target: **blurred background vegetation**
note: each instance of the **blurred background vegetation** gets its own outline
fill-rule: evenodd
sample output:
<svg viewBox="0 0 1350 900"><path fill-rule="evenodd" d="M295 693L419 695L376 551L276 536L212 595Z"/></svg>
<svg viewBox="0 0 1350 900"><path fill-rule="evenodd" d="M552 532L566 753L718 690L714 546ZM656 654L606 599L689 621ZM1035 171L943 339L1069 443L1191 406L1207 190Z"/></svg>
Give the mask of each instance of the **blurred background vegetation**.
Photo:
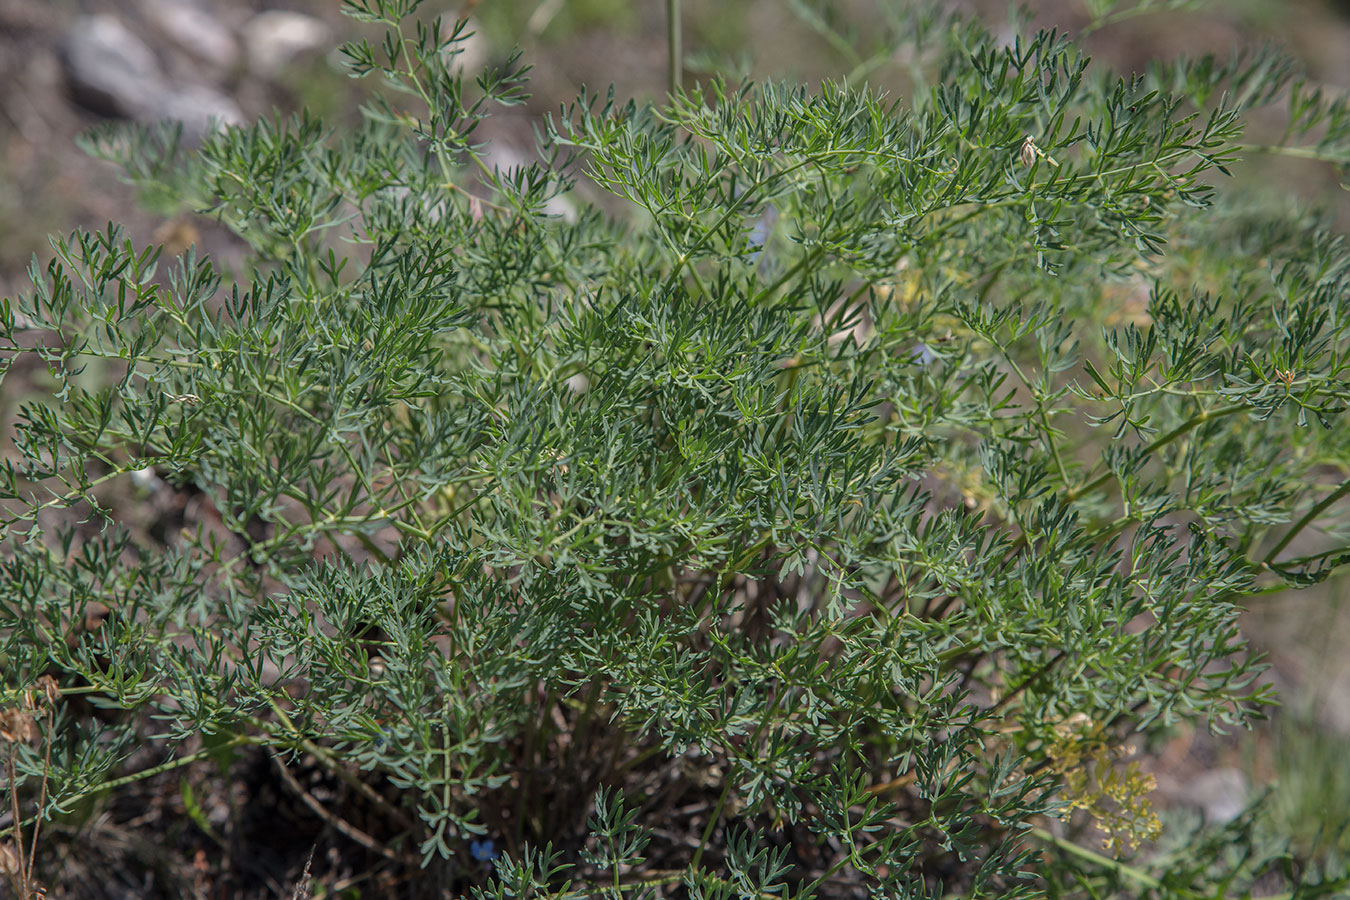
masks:
<svg viewBox="0 0 1350 900"><path fill-rule="evenodd" d="M204 217L170 217L139 204L109 168L91 161L77 148L75 137L109 112L76 96L71 67L72 35L99 16L113 18L148 47L166 84L200 83L234 104L245 119L305 107L337 126L356 117L365 85L346 78L333 48L357 28L341 16L339 0L0 0L0 297L24 290L29 259L48 257L47 233L122 221L136 241L162 244L173 254L196 242L228 269L242 263L242 248ZM1253 647L1267 655L1284 704L1256 734L1216 736L1180 729L1163 745L1147 749L1159 783L1158 806L1172 818L1222 820L1271 788L1264 814L1302 850L1350 859L1350 612L1345 605L1350 579L1339 578L1309 591L1256 598L1244 621ZM532 153L534 125L581 89L616 85L619 95L658 99L667 85L665 0L484 0L466 5L427 0L427 14L471 13L478 36L462 61L467 72L501 61L517 45L534 67L530 102L492 120L480 136L506 165ZM1278 45L1298 59L1313 80L1336 92L1350 89L1350 2L1341 0L1225 0L1177 10L1172 0L1155 0L1149 13L1095 28L1084 0L1043 0L1014 5L998 0L950 0L1011 40L1016 29L1054 28L1081 35L1089 55L1125 73L1180 54L1227 56L1241 46ZM863 0L683 0L687 84L717 72L810 82L852 76L901 98L915 89L906 61L875 45L887 3ZM1264 158L1243 162L1232 174L1257 203L1290 200L1331 210L1342 232L1350 226L1350 196L1329 166L1309 161ZM262 40L256 17L271 10L293 13L314 26L279 56L267 57L250 42ZM17 367L0 386L0 434L7 435L13 409L39 386Z"/></svg>

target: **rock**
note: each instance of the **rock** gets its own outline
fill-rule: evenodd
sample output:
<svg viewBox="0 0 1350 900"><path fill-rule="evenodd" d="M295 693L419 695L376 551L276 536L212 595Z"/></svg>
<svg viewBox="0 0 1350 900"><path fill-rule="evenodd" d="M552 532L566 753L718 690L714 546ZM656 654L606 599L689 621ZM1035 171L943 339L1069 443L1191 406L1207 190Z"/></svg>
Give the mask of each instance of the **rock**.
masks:
<svg viewBox="0 0 1350 900"><path fill-rule="evenodd" d="M486 39L482 35L477 21L469 20L461 37L460 41L442 51L449 69L453 72L457 72L470 79L485 69L489 60L490 52Z"/></svg>
<svg viewBox="0 0 1350 900"><path fill-rule="evenodd" d="M213 88L202 85L181 85L177 90L165 93L160 99L156 119L164 118L177 120L183 124L184 134L195 141L220 126L242 124L245 120L241 110L230 97Z"/></svg>
<svg viewBox="0 0 1350 900"><path fill-rule="evenodd" d="M166 37L192 56L222 70L229 70L239 59L239 46L233 32L205 9L187 0L142 0L142 6L147 20Z"/></svg>
<svg viewBox="0 0 1350 900"><path fill-rule="evenodd" d="M1212 824L1224 824L1236 818L1244 809L1248 798L1248 782L1243 773L1235 768L1222 767L1206 771L1187 781L1177 792L1177 797L1185 802L1202 810L1206 821Z"/></svg>
<svg viewBox="0 0 1350 900"><path fill-rule="evenodd" d="M299 56L326 47L330 41L329 29L324 23L312 17L298 13L280 10L269 10L253 17L243 26L242 35L249 64L256 73L267 77L274 76Z"/></svg>
<svg viewBox="0 0 1350 900"><path fill-rule="evenodd" d="M138 118L155 104L165 91L158 62L151 48L114 17L107 15L78 18L67 33L63 48L63 58L72 94L81 105L104 115Z"/></svg>
<svg viewBox="0 0 1350 900"><path fill-rule="evenodd" d="M499 175L509 177L513 170L522 170L528 168L530 161L526 155L510 146L499 143L490 143L486 149L483 160L489 169L496 169ZM546 201L543 210L545 215L556 217L569 224L575 223L579 219L579 214L573 202L563 195L555 195Z"/></svg>
<svg viewBox="0 0 1350 900"><path fill-rule="evenodd" d="M198 140L217 122L236 124L243 121L242 112L229 97L205 85L186 84L171 86L165 78L155 55L146 44L113 16L100 15L76 20L67 35L63 55L69 84L76 101L97 113L149 122L172 118L183 123L185 136L190 140Z"/></svg>
<svg viewBox="0 0 1350 900"><path fill-rule="evenodd" d="M130 478L135 487L148 494L158 493L165 485L164 481L158 476L152 466L130 471Z"/></svg>

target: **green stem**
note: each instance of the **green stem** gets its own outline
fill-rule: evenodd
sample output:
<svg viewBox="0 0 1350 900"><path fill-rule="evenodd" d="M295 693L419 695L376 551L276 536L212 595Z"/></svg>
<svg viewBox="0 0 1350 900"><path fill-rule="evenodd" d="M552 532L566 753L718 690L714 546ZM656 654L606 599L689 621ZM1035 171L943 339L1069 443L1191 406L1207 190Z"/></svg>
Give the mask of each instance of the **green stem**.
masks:
<svg viewBox="0 0 1350 900"><path fill-rule="evenodd" d="M823 253L825 245L821 242L814 246L791 267L772 283L756 295L755 302L764 299L771 299L775 293L808 266L813 264Z"/></svg>
<svg viewBox="0 0 1350 900"><path fill-rule="evenodd" d="M716 805L702 834L699 846L695 852L690 864L690 871L697 871L702 856L709 842L730 791L732 783L731 773L729 765L725 783Z"/></svg>
<svg viewBox="0 0 1350 900"><path fill-rule="evenodd" d="M168 771L186 766L213 755L224 749L249 744L264 746L271 746L272 742L267 739L241 735L221 745L201 750L187 756L177 758L144 770L99 784L74 796L63 798L63 802L70 803L84 798L158 775ZM7 837L18 828L25 827L34 821L37 815L0 830L0 838Z"/></svg>
<svg viewBox="0 0 1350 900"><path fill-rule="evenodd" d="M1158 890L1162 885L1161 881L1140 870L1114 859L1084 848L1071 841L1056 836L1043 828L1033 827L1030 831L1034 836L1073 856L1077 857L1100 867L1109 869L1131 881L1150 890Z"/></svg>
<svg viewBox="0 0 1350 900"><path fill-rule="evenodd" d="M1314 147L1293 147L1274 144L1276 145L1238 145L1233 148L1239 152L1256 153L1262 153L1331 163L1341 165L1345 162L1343 157Z"/></svg>
<svg viewBox="0 0 1350 900"><path fill-rule="evenodd" d="M1078 845L1066 839L1055 836L1043 828L1033 827L1029 833L1043 841L1052 845L1066 853L1102 868L1107 869L1147 890L1160 890L1163 886L1162 881L1141 870ZM1257 897L1252 900L1288 900L1293 895L1287 893ZM1183 896L1196 898L1200 896L1189 890L1173 887L1174 891ZM1228 896L1227 892L1221 890L1212 900L1225 900Z"/></svg>
<svg viewBox="0 0 1350 900"><path fill-rule="evenodd" d="M1350 555L1350 545L1341 545L1330 550L1284 560L1277 568L1284 570L1294 567L1305 567L1311 563L1317 562L1328 558L1341 556Z"/></svg>
<svg viewBox="0 0 1350 900"><path fill-rule="evenodd" d="M668 51L668 87L672 100L677 96L683 80L682 73L682 36L680 10L680 0L666 0Z"/></svg>
<svg viewBox="0 0 1350 900"><path fill-rule="evenodd" d="M864 62L856 50L854 41L837 31L818 13L800 0L789 0L789 6L799 19L818 34L853 67L859 67Z"/></svg>
<svg viewBox="0 0 1350 900"><path fill-rule="evenodd" d="M1293 540L1300 533L1329 507L1350 492L1350 479L1346 479L1340 486L1321 501L1309 509L1307 513L1288 530L1283 537L1265 557L1263 561L1264 565L1270 565L1275 559Z"/></svg>
<svg viewBox="0 0 1350 900"><path fill-rule="evenodd" d="M1234 404L1199 413L1149 444L1142 451L1143 455L1150 455L1178 439L1205 422L1225 417L1241 411L1247 408L1245 404ZM1068 491L1065 496L1066 502L1072 502L1103 485L1111 478L1112 473L1109 471Z"/></svg>

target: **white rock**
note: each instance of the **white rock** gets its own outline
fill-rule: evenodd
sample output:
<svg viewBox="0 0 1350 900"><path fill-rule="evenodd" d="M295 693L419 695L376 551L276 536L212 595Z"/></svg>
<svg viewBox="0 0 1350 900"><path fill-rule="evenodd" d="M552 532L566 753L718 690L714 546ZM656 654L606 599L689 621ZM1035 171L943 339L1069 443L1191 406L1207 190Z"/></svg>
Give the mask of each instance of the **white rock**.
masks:
<svg viewBox="0 0 1350 900"><path fill-rule="evenodd" d="M253 70L263 76L273 76L299 56L326 46L331 40L328 27L318 19L298 13L280 10L270 10L254 16L243 26L242 35L249 63Z"/></svg>
<svg viewBox="0 0 1350 900"><path fill-rule="evenodd" d="M72 93L81 104L99 113L150 122L172 118L183 123L185 136L191 141L199 139L217 122L236 124L243 121L242 112L232 99L215 89L199 84L170 84L166 79L154 54L146 44L114 17L101 15L76 20L67 35L64 48L64 61Z"/></svg>
<svg viewBox="0 0 1350 900"><path fill-rule="evenodd" d="M231 30L202 7L188 0L142 0L142 5L148 19L167 37L191 55L220 69L229 69L237 62L239 55L238 43Z"/></svg>
<svg viewBox="0 0 1350 900"><path fill-rule="evenodd" d="M506 176L513 170L523 170L529 166L530 161L522 152L503 144L491 144L486 148L484 162L489 168L496 169L499 174ZM579 218L579 213L573 202L563 195L555 195L545 202L543 211L545 215L556 217L569 224L574 224Z"/></svg>
<svg viewBox="0 0 1350 900"><path fill-rule="evenodd" d="M140 117L153 106L165 90L158 61L150 47L112 15L97 15L76 19L67 33L63 48L63 57L70 86L76 100L92 110L107 115L130 117Z"/></svg>
<svg viewBox="0 0 1350 900"><path fill-rule="evenodd" d="M1204 772L1189 780L1178 794L1182 799L1202 810L1208 823L1223 824L1235 819L1245 808L1249 791L1247 779L1240 770L1229 767L1222 767Z"/></svg>
<svg viewBox="0 0 1350 900"><path fill-rule="evenodd" d="M460 72L466 79L470 79L486 68L490 53L488 45L477 22L470 20L466 26L462 40L441 52L447 59L448 66L451 70ZM454 27L447 24L446 29Z"/></svg>
<svg viewBox="0 0 1350 900"><path fill-rule="evenodd" d="M178 119L183 125L185 135L195 140L223 125L239 125L245 121L242 111L230 97L208 86L188 84L167 93L160 101L160 118Z"/></svg>
<svg viewBox="0 0 1350 900"><path fill-rule="evenodd" d="M154 494L164 487L164 482L156 473L153 467L146 467L141 469L131 471L130 476L133 483L136 487Z"/></svg>

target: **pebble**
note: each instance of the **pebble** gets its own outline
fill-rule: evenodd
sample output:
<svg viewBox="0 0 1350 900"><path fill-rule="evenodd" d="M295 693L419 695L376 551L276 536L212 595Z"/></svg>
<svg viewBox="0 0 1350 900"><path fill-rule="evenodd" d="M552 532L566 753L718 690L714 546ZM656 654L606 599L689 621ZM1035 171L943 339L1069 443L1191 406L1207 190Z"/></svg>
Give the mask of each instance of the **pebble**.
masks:
<svg viewBox="0 0 1350 900"><path fill-rule="evenodd" d="M1248 799L1249 787L1246 777L1241 771L1230 767L1221 767L1203 772L1190 779L1176 792L1179 799L1203 811L1206 822L1213 824L1224 824L1236 818L1244 809Z"/></svg>
<svg viewBox="0 0 1350 900"><path fill-rule="evenodd" d="M250 67L255 73L267 77L274 76L300 56L327 47L331 42L330 29L320 20L303 14L281 10L269 10L254 16L243 26L242 36Z"/></svg>
<svg viewBox="0 0 1350 900"><path fill-rule="evenodd" d="M203 85L187 84L162 94L156 119L173 119L182 123L185 135L191 139L195 140L223 126L244 124L244 114L230 97L211 87Z"/></svg>
<svg viewBox="0 0 1350 900"><path fill-rule="evenodd" d="M192 84L169 84L153 51L117 18L106 14L77 19L67 33L63 48L63 59L71 92L77 102L96 113L148 122L171 118L182 122L188 140L198 140L212 128L214 123L239 124L245 117L231 98L211 86Z"/></svg>
<svg viewBox="0 0 1350 900"><path fill-rule="evenodd" d="M77 19L67 33L63 48L63 58L72 94L81 105L103 115L140 118L153 108L163 92L159 64L151 48L112 15L96 15Z"/></svg>
<svg viewBox="0 0 1350 900"><path fill-rule="evenodd" d="M187 53L221 70L230 70L239 60L239 45L232 31L206 9L188 0L143 0L142 7L146 17L162 34Z"/></svg>
<svg viewBox="0 0 1350 900"><path fill-rule="evenodd" d="M475 21L470 20L465 28L460 41L443 51L450 69L463 75L467 78L472 78L485 69L489 61L490 51L488 43L481 33L481 29ZM453 29L453 24L446 24L447 32Z"/></svg>

